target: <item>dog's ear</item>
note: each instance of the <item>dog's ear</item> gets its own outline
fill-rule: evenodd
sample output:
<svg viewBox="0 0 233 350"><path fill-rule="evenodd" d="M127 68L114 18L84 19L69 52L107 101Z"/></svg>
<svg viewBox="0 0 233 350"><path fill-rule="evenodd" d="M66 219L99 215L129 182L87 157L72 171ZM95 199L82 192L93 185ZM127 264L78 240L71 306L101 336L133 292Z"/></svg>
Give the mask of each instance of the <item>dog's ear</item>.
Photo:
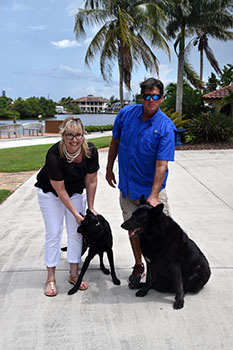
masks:
<svg viewBox="0 0 233 350"><path fill-rule="evenodd" d="M77 232L82 233L83 233L83 226L81 225L79 225L77 231Z"/></svg>
<svg viewBox="0 0 233 350"><path fill-rule="evenodd" d="M164 204L162 203L161 203L157 205L150 210L150 215L157 216L158 216L162 213L164 208Z"/></svg>
<svg viewBox="0 0 233 350"><path fill-rule="evenodd" d="M143 194L140 199L140 204L142 205L147 204L147 202L144 194Z"/></svg>
<svg viewBox="0 0 233 350"><path fill-rule="evenodd" d="M86 212L87 215L93 214L87 207Z"/></svg>

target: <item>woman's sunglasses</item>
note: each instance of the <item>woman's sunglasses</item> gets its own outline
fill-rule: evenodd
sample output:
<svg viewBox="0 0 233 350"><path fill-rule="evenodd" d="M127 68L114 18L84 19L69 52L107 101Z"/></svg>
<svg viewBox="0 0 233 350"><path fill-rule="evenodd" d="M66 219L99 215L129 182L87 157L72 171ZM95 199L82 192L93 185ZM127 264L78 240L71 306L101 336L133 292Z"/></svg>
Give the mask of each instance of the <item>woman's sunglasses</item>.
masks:
<svg viewBox="0 0 233 350"><path fill-rule="evenodd" d="M161 97L161 95L153 94L154 95L148 94L144 94L142 95L143 99L146 99L144 100L149 101L151 98L155 101L159 100Z"/></svg>

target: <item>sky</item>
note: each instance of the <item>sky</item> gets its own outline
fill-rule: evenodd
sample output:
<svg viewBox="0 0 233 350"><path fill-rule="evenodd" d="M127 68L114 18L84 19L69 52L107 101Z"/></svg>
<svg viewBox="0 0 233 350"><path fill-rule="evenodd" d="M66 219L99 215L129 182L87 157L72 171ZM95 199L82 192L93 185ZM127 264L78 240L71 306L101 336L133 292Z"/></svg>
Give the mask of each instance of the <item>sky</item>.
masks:
<svg viewBox="0 0 233 350"><path fill-rule="evenodd" d="M87 48L97 29L93 27L86 30L86 37L80 41L76 40L74 31L75 15L79 8L83 8L84 0L0 0L0 42L1 46L0 61L0 95L4 90L7 96L15 100L19 97L25 99L33 96L49 98L57 102L63 97L79 98L91 94L109 99L113 95L119 99L118 67L117 62L113 62L113 76L111 83L106 83L101 76L99 65L99 57L97 56L90 69L84 64L84 59ZM165 86L171 82L176 83L177 67L177 59L173 49L173 41L170 42L171 56L170 61L164 52L156 48L152 48L159 61L159 77L163 82ZM226 43L210 39L209 43L222 69L227 62L233 64L233 40ZM139 83L146 78L156 75L146 71L142 63L133 71L131 83L132 91L129 95L125 89L125 98L132 98L133 94L139 93ZM190 61L198 73L199 70L199 56L196 46L190 52ZM213 70L205 58L204 63L204 81L206 81Z"/></svg>

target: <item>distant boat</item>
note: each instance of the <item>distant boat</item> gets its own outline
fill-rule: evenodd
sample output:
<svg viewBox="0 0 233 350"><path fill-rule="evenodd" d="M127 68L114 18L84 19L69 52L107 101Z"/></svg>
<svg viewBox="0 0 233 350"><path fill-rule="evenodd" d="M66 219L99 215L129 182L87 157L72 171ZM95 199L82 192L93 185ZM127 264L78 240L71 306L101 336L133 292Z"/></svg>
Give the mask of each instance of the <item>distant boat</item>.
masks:
<svg viewBox="0 0 233 350"><path fill-rule="evenodd" d="M68 113L63 106L57 106L55 107L56 109L56 113L59 114L67 114Z"/></svg>

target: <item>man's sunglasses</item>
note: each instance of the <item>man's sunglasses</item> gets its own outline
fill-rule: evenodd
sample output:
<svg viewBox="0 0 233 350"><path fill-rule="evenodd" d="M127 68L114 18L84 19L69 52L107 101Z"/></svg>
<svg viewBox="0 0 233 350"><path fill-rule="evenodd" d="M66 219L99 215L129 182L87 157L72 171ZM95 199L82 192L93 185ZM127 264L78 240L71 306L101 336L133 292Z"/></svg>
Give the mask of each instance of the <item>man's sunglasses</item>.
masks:
<svg viewBox="0 0 233 350"><path fill-rule="evenodd" d="M159 100L161 97L161 95L153 94L154 95L148 94L144 94L142 95L143 99L146 99L144 100L149 101L151 98L155 101Z"/></svg>
<svg viewBox="0 0 233 350"><path fill-rule="evenodd" d="M75 135L71 134L65 134L66 138L69 140L73 140L75 138L78 140L82 138L83 136L83 134L79 134L79 133Z"/></svg>

